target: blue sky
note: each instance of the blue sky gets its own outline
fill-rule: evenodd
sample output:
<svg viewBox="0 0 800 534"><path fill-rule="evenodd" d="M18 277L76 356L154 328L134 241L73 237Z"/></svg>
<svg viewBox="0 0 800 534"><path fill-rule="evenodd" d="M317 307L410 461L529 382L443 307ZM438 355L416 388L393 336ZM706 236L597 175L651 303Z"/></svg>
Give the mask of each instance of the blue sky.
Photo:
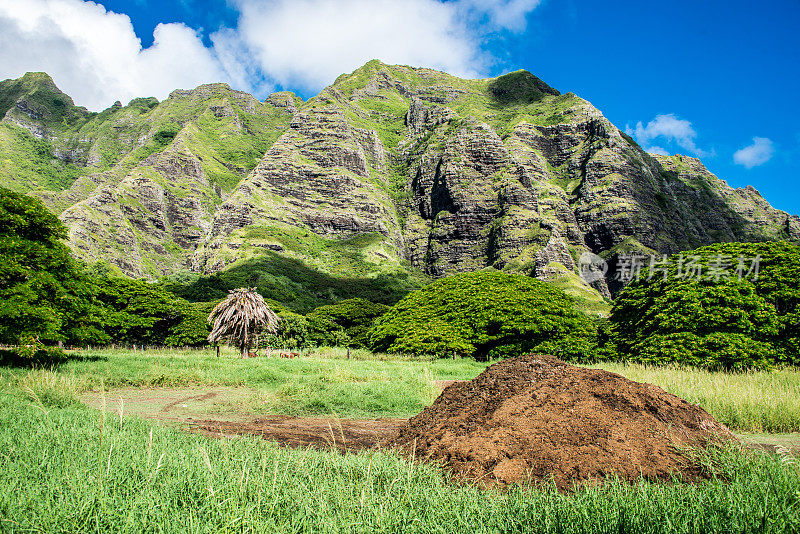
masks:
<svg viewBox="0 0 800 534"><path fill-rule="evenodd" d="M272 90L287 88L308 98L333 80L337 74L353 70L370 58L442 69L457 75L485 77L519 69L529 70L562 92L571 91L592 102L613 122L651 151L697 155L711 171L735 186L754 185L774 207L800 214L800 193L794 183L800 171L800 121L796 120L800 93L800 1L755 2L603 2L568 0L235 0L100 0L97 5L78 0L0 0L0 78L16 77L28 70L45 70L80 104L95 110L137 96L165 97L171 89L222 80L262 98Z"/></svg>

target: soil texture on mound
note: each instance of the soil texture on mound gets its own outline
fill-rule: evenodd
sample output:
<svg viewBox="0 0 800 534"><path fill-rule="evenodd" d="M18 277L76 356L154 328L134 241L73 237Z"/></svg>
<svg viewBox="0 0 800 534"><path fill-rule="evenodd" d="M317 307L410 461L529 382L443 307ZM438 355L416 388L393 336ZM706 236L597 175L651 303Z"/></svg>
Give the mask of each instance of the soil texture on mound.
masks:
<svg viewBox="0 0 800 534"><path fill-rule="evenodd" d="M735 439L725 426L714 420L706 411L653 385L635 382L610 372L569 365L552 356L526 355L493 364L472 381L450 384L431 406L409 420L389 443L421 459L442 462L457 479L494 486L525 482L547 482L552 478L561 490L570 490L578 483L603 480L606 476L615 476L631 482L644 478L650 480L669 480L674 474L691 481L703 477L703 469L693 461L689 447L704 447L713 442Z"/></svg>

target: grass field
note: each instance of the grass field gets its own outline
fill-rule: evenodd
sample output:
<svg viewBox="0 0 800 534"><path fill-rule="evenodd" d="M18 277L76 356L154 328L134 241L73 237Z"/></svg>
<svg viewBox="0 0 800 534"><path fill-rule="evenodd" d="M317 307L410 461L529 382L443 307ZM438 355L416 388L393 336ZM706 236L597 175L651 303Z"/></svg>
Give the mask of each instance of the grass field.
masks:
<svg viewBox="0 0 800 534"><path fill-rule="evenodd" d="M469 360L409 361L354 353L349 361L338 351L326 351L310 358L237 360L228 352L221 358L197 352L133 353L125 350L90 353L49 370L0 369L0 531L91 532L107 531L414 532L790 532L800 530L800 468L795 458L731 449L708 451L704 461L717 476L699 485L639 483L633 487L611 481L602 487L580 488L572 494L560 494L552 488L514 488L504 493L451 484L436 467L412 464L388 450L343 455L332 451L286 449L257 438L212 439L154 422L92 410L75 400L80 392L126 386L240 386L270 393L275 402L266 408L291 413L357 416L412 415L435 396L434 380L472 378L486 366ZM733 375L606 365L615 372L698 395L694 402L722 397L715 409L751 415L737 419L748 425L787 424L772 407L779 395L798 395L798 371Z"/></svg>
<svg viewBox="0 0 800 534"><path fill-rule="evenodd" d="M800 432L800 369L784 369L769 371L751 371L739 373L710 372L703 369L646 366L633 364L605 363L596 367L620 374L632 380L655 384L669 392L701 406L718 420L735 430L743 432L768 432L773 433Z"/></svg>
<svg viewBox="0 0 800 534"><path fill-rule="evenodd" d="M263 412L310 415L334 413L344 417L412 416L432 402L438 392L432 380L472 379L489 364L467 359L414 360L353 351L349 360L342 349L322 349L305 358L287 359L275 358L237 359L232 351L225 351L219 359L210 351L167 350L143 353L126 350L90 351L51 370L0 369L0 388L32 387L44 398L69 397L84 391L123 387L240 386L252 388L256 394L252 398ZM651 383L703 407L717 419L736 431L759 433L800 432L800 369L757 371L736 374L679 368L606 363L596 366L638 381Z"/></svg>

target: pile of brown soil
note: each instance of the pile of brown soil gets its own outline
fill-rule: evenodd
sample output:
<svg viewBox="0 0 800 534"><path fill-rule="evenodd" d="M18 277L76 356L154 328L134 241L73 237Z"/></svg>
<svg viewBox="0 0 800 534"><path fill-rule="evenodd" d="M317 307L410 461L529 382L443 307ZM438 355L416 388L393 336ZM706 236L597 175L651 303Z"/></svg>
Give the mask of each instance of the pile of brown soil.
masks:
<svg viewBox="0 0 800 534"><path fill-rule="evenodd" d="M457 479L478 481L490 486L532 481L537 482L553 480L560 489L571 489L574 484L615 475L624 480L669 480L674 473L692 481L704 475L686 446L703 447L713 441L735 439L725 426L717 422L706 411L652 385L635 382L613 373L569 365L552 356L526 355L492 365L472 381L449 385L430 407L408 421L388 444L414 454L416 458L443 462Z"/></svg>

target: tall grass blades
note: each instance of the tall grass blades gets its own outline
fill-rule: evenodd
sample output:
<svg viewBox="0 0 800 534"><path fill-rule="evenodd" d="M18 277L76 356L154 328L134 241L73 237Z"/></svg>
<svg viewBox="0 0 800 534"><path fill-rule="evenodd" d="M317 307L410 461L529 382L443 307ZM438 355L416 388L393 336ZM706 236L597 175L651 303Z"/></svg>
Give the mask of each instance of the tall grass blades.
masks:
<svg viewBox="0 0 800 534"><path fill-rule="evenodd" d="M736 373L712 372L700 369L669 366L628 365L620 363L605 363L597 367L620 374L633 380L655 384L667 391L702 407L717 419L732 429L750 432L800 432L800 370L791 368L769 371L751 371Z"/></svg>
<svg viewBox="0 0 800 534"><path fill-rule="evenodd" d="M334 452L280 448L257 438L212 439L132 419L122 426L107 424L100 435L93 412L81 406L52 409L46 415L27 399L0 393L0 452L3 466L0 475L0 531L138 532L145 531L178 532L240 531L255 532L469 532L594 533L627 532L703 533L726 532L793 532L800 528L800 472L777 457L731 449L710 452L707 461L718 477L698 485L638 483L635 487L611 480L601 487L581 488L571 494L560 494L552 488L534 489L514 488L504 493L451 484L433 467L413 464L387 451L344 455ZM104 459L101 464L91 461L94 456Z"/></svg>

